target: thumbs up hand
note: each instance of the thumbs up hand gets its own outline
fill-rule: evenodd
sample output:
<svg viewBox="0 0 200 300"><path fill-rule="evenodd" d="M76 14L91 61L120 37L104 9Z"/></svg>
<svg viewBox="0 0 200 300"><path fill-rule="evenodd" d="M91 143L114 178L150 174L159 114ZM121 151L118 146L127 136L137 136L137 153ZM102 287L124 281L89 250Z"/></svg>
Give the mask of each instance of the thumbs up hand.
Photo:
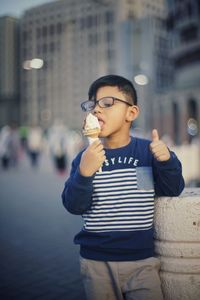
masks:
<svg viewBox="0 0 200 300"><path fill-rule="evenodd" d="M152 141L150 145L150 149L152 153L156 160L162 162L166 161L170 159L170 153L166 145L163 141L159 139L159 135L157 130L155 129L153 129L152 132Z"/></svg>

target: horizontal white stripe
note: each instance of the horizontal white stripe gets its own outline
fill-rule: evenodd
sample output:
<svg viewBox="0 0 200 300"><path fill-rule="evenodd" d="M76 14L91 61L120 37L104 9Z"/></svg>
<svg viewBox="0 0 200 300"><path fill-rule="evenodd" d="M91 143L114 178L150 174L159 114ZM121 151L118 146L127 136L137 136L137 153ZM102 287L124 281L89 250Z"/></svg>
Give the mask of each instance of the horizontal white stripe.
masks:
<svg viewBox="0 0 200 300"><path fill-rule="evenodd" d="M107 179L106 181L102 181L105 183L99 184L100 183L93 184L94 189L95 188L98 187L113 186L117 186L121 185L119 186L130 185L137 185L137 181L136 180L132 180L131 178L127 180L123 180L119 179L118 182L114 182L108 183Z"/></svg>
<svg viewBox="0 0 200 300"><path fill-rule="evenodd" d="M154 196L155 194L154 190L137 190L139 189L135 190L135 188L132 193L134 196L134 197L147 196ZM122 190L123 192L123 189Z"/></svg>
<svg viewBox="0 0 200 300"><path fill-rule="evenodd" d="M126 172L136 173L136 168L122 168L124 169L119 169L107 171L103 171L99 173L96 173L95 177L99 177L103 174L109 174L109 175L117 173L128 173Z"/></svg>
<svg viewBox="0 0 200 300"><path fill-rule="evenodd" d="M93 193L104 191L118 191L116 190L120 191L129 190L137 189L137 188L136 184L134 187L134 185L124 186L123 187L118 185L117 187L110 187L104 188L106 187L101 188L97 187L94 189Z"/></svg>
<svg viewBox="0 0 200 300"><path fill-rule="evenodd" d="M107 196L94 196L92 197L94 201L96 200L100 200L98 201L105 200L103 201L109 200L116 199L116 201L122 199L124 199L125 198L134 200L139 201L144 199L144 200L149 198L150 200L154 200L154 195L135 195L133 194L134 190L130 195L124 194L126 195L120 195L122 194L117 195L109 196L111 195Z"/></svg>
<svg viewBox="0 0 200 300"><path fill-rule="evenodd" d="M98 215L102 214L106 216L107 216L108 213L114 214L116 213L120 213L123 215L127 214L130 211L133 215L133 213L136 215L142 215L146 213L147 214L154 210L154 205L142 206L137 205L133 206L131 206L127 204L127 205L114 206L114 205L111 207L108 206L110 205L102 206L94 206L92 210L88 210L88 211L86 214L89 216L95 214L93 215ZM124 212L125 210L125 214Z"/></svg>
<svg viewBox="0 0 200 300"><path fill-rule="evenodd" d="M100 229L102 230L94 229L90 229L92 228L88 229L84 228L85 231L95 232L98 233L109 232L113 231L116 232L120 231L119 232L138 231L146 231L151 229L152 227L152 225L146 228L121 228L117 229L119 228L116 229L112 228L112 230L110 229Z"/></svg>
<svg viewBox="0 0 200 300"><path fill-rule="evenodd" d="M111 213L113 212L108 213L104 214L106 213L102 213L98 214L100 213L95 214L91 213L85 214L82 215L83 218L92 217L90 218L95 217L117 216L117 215L119 216L123 216L136 215L143 216L153 213L154 211L152 208L151 210L138 212L132 211L131 213L130 211L124 212L120 212L122 211Z"/></svg>
<svg viewBox="0 0 200 300"><path fill-rule="evenodd" d="M116 195L120 197L120 196L124 195L128 195L130 197L132 196L134 198L138 198L146 196L143 194L144 195L139 195L139 194L137 195L133 193L137 190L135 190L131 189L133 190L121 191L119 194L119 191L115 192L114 191L110 192L107 192L103 193L105 192L98 193L98 198L96 198L96 193L93 192L92 196L94 200L95 199L101 199L102 195L103 196L107 198L109 197L107 196L112 196L108 198L110 198L114 196L114 194L116 198ZM151 194L147 194L146 197L147 195L151 197L152 196Z"/></svg>
<svg viewBox="0 0 200 300"><path fill-rule="evenodd" d="M114 227L106 227L106 225L104 229L103 227L101 228L92 227L88 228L86 227L84 228L86 231L97 232L102 232L119 231L133 231L148 230L152 228L152 225L148 225L144 227L138 227L131 225L130 226L122 228Z"/></svg>
<svg viewBox="0 0 200 300"><path fill-rule="evenodd" d="M126 176L132 176L132 178L136 178L136 174L134 173L128 172L124 174L123 175L119 173L114 174L110 175L112 174L105 175L101 175L100 178L96 178L96 175L93 181L95 183L99 181L97 180L100 180L104 178L107 179L116 178L116 177L120 178L124 178Z"/></svg>
<svg viewBox="0 0 200 300"><path fill-rule="evenodd" d="M110 185L114 184L116 185L121 184L119 183L126 184L128 181L131 184L137 184L137 179L135 178L128 177L126 178L115 178L108 180L99 180L99 182L94 183L93 181L93 185L94 187L99 186L99 187L102 186L107 185L105 184Z"/></svg>
<svg viewBox="0 0 200 300"><path fill-rule="evenodd" d="M113 181L117 181L121 180L132 179L136 180L137 178L136 174L132 174L128 173L129 174L123 174L123 177L122 175L116 176L118 177L111 175L113 176L109 176L103 177L103 176L96 179L95 177L92 182L95 184L98 183L100 183L108 181L108 182Z"/></svg>
<svg viewBox="0 0 200 300"><path fill-rule="evenodd" d="M120 221L121 222L117 221L112 221L106 222L102 221L94 222L96 221L86 222L86 223L88 226L95 225L100 227L102 225L107 225L105 224L109 225L116 224L121 225L129 223L130 224L142 224L147 223L151 224L153 220L153 218L146 220L139 220L135 221L137 220Z"/></svg>
<svg viewBox="0 0 200 300"><path fill-rule="evenodd" d="M102 192L98 193L98 196L111 195L115 195L128 194L132 194L131 191L128 190L128 191L121 190L120 192L118 191L114 192L116 191L108 192ZM97 193L93 192L92 196L95 196L96 194Z"/></svg>
<svg viewBox="0 0 200 300"><path fill-rule="evenodd" d="M138 226L138 225L131 224L129 225L124 225L123 227L121 226L105 226L97 228L96 226L85 226L85 228L90 229L100 229L98 230L105 229L120 229L125 228L123 229L128 228L137 228L139 229L143 227L143 228L146 227L150 227L153 225L151 224L142 224Z"/></svg>
<svg viewBox="0 0 200 300"><path fill-rule="evenodd" d="M153 218L153 214L149 214L151 215L137 216L130 216L124 217L126 216L120 217L122 216L115 217L117 216L113 217L108 216L108 217L104 215L105 216L101 218L100 219L98 214L96 218L87 217L83 219L86 221L89 221L89 223L91 219L92 220L96 222L97 221L103 221L118 220L118 221L123 220L135 220L139 219L144 220L148 220L149 218Z"/></svg>
<svg viewBox="0 0 200 300"><path fill-rule="evenodd" d="M97 209L99 210L93 209L92 211L88 211L88 214L92 213L105 212L103 213L110 212L116 212L129 210L130 211L139 211L146 210L147 212L153 209L153 207L151 206L147 207L137 207L139 208L131 207L123 207L113 208L112 210L110 209Z"/></svg>
<svg viewBox="0 0 200 300"><path fill-rule="evenodd" d="M137 202L138 203L133 202L135 203L129 202L131 203L114 203L116 204L105 203L101 204L97 203L91 206L91 211L94 208L98 208L98 207L102 208L106 208L110 207L112 210L112 208L121 207L127 206L132 207L137 207L135 206L141 207L146 206L146 207L155 205L154 204L154 202L139 203Z"/></svg>
<svg viewBox="0 0 200 300"><path fill-rule="evenodd" d="M149 198L143 198L137 199L132 197L129 197L125 198L121 198L123 199L117 198L118 199L114 198L103 200L97 199L93 200L92 205L95 204L99 204L116 203L123 202L138 203L138 204L142 203L146 203L150 201L150 202L154 203L154 199L153 197Z"/></svg>

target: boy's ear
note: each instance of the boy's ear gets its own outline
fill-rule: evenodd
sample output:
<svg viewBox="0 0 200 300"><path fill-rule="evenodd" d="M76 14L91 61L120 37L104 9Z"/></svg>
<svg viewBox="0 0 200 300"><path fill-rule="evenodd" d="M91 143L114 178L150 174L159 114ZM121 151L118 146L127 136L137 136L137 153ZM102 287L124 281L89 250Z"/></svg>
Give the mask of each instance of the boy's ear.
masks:
<svg viewBox="0 0 200 300"><path fill-rule="evenodd" d="M135 120L138 116L140 111L139 112L139 107L136 105L132 105L134 106L130 106L127 111L126 120L127 122L131 122Z"/></svg>

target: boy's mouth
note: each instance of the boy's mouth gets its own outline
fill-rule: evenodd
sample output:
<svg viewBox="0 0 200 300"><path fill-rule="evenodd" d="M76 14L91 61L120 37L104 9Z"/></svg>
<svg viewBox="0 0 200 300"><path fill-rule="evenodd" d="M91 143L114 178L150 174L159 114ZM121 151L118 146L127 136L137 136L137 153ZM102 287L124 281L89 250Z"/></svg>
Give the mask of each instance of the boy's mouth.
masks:
<svg viewBox="0 0 200 300"><path fill-rule="evenodd" d="M102 119L98 118L98 121L100 125L101 129L102 129L105 123Z"/></svg>

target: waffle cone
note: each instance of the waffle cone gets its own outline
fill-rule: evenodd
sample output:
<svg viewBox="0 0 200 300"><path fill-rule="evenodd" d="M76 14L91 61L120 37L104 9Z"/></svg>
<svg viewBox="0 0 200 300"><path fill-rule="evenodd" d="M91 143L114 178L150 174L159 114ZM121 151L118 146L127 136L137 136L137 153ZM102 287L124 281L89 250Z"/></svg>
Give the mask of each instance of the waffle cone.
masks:
<svg viewBox="0 0 200 300"><path fill-rule="evenodd" d="M98 128L94 128L96 129L84 130L83 129L83 134L88 137L94 138L98 138L100 131L100 129Z"/></svg>
<svg viewBox="0 0 200 300"><path fill-rule="evenodd" d="M98 140L99 135L101 131L101 129L99 128L93 128L95 129L91 129L87 130L83 129L83 134L88 137L89 142L90 146L97 138ZM100 167L98 171L101 172L102 172L102 167Z"/></svg>

